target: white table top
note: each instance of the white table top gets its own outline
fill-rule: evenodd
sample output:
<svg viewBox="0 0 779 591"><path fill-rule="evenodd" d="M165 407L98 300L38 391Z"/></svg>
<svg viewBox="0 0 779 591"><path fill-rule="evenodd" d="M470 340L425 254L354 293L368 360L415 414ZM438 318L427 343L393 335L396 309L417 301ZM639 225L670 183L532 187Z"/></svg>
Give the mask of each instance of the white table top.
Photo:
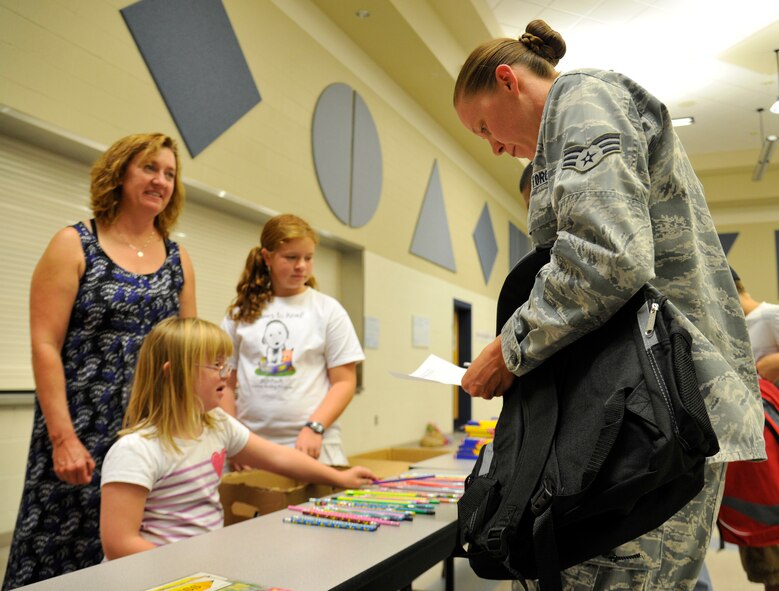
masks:
<svg viewBox="0 0 779 591"><path fill-rule="evenodd" d="M471 473L476 461L475 459L458 459L454 456L456 452L452 452L444 455L438 456L412 464L410 468L416 470L432 472L443 472L467 475Z"/></svg>
<svg viewBox="0 0 779 591"><path fill-rule="evenodd" d="M282 523L282 518L295 513L285 510L235 524L213 532L24 587L25 591L83 591L87 589L120 589L124 591L142 591L197 572L205 572L240 581L301 591L340 589L396 590L447 557L455 546L457 511L456 504L440 505L435 516L420 515L398 527L382 526L375 532L362 532Z"/></svg>

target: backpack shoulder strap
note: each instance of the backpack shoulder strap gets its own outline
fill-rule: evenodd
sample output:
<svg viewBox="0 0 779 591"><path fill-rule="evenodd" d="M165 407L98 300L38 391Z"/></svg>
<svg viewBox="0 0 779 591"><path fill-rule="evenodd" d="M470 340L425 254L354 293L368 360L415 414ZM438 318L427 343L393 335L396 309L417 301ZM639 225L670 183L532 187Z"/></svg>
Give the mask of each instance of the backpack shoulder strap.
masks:
<svg viewBox="0 0 779 591"><path fill-rule="evenodd" d="M527 254L514 266L505 279L498 298L496 320L496 333L500 334L502 327L520 306L527 301L535 281L535 277L542 267L550 261L551 253L551 246L535 247L537 248Z"/></svg>
<svg viewBox="0 0 779 591"><path fill-rule="evenodd" d="M521 438L518 457L503 455L503 460L515 464L509 480L504 483L501 505L502 511L497 517L487 533L487 550L501 556L509 556L509 537L522 516L523 509L543 502L543 493L546 485L540 480L553 446L553 440L557 430L558 414L558 400L551 363L544 363L515 382L513 387L504 394L504 406L502 413L507 412L519 417ZM500 447L494 453L500 454ZM498 435L496 431L496 444Z"/></svg>

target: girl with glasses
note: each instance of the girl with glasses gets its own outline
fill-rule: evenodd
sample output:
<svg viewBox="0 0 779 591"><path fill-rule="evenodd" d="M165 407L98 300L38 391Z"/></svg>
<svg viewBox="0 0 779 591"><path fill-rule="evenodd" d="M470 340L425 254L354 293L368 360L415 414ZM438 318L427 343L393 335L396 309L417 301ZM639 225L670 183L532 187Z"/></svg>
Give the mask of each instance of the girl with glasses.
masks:
<svg viewBox="0 0 779 591"><path fill-rule="evenodd" d="M211 531L223 526L223 513L218 490L225 463L230 457L243 464L281 474L300 481L328 484L343 488L357 488L376 479L369 470L359 467L339 471L293 449L281 446L258 437L219 407L232 368L225 360L232 354L232 344L227 334L214 324L197 318L169 318L159 323L146 337L140 351L131 397L119 440L108 450L103 467L100 536L106 558L110 560Z"/></svg>

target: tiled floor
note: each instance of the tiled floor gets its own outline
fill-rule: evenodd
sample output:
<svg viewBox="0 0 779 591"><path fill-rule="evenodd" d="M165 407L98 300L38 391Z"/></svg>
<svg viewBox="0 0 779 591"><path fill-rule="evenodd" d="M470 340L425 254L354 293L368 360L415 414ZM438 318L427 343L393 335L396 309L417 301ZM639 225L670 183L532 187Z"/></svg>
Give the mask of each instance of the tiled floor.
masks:
<svg viewBox="0 0 779 591"><path fill-rule="evenodd" d="M713 591L762 591L764 586L748 582L741 566L737 550L729 545L725 550L719 551L712 548L708 553L706 563L712 579ZM466 561L462 559L455 559L455 591L511 591L510 581L487 581L476 577L470 569ZM443 591L444 585L440 564L414 581L413 591ZM0 547L0 581L4 574L8 551L8 547Z"/></svg>

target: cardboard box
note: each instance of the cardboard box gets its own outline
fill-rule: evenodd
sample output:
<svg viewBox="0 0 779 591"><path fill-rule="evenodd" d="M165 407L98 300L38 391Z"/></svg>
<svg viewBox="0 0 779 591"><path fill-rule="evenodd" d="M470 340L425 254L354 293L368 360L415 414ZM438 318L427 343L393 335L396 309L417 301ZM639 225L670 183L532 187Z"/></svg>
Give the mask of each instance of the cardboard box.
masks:
<svg viewBox="0 0 779 591"><path fill-rule="evenodd" d="M289 478L260 470L224 474L219 490L225 516L224 522L226 526L252 517L256 514L263 515L286 508L288 505L306 502L309 498L326 496L340 490L332 486L301 483Z"/></svg>
<svg viewBox="0 0 779 591"><path fill-rule="evenodd" d="M226 526L246 519L284 509L289 505L307 502L311 498L317 498L333 494L341 490L333 486L302 483L286 477L262 470L226 473L222 479L219 490L225 518L224 522ZM368 468L380 479L392 477L409 470L409 463L383 460L372 458L356 458L350 465L358 465Z"/></svg>
<svg viewBox="0 0 779 591"><path fill-rule="evenodd" d="M361 465L360 460L367 459L387 460L397 462L405 462L410 465L415 463L435 457L452 453L451 450L429 448L401 447L391 447L362 453L349 457L350 465Z"/></svg>

